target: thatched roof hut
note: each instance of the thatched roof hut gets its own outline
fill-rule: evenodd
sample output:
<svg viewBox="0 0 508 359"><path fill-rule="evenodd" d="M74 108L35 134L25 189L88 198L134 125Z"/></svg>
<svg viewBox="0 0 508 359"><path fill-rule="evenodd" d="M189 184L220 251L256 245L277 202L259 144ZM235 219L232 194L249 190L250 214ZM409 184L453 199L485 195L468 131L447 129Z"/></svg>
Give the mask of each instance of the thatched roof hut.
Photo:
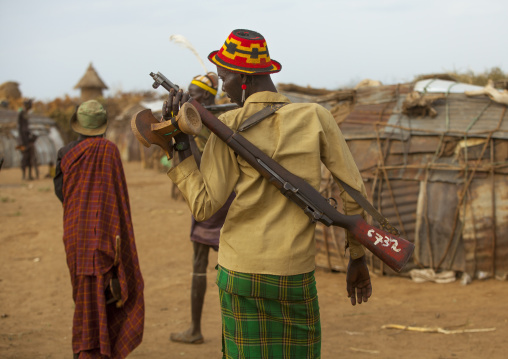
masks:
<svg viewBox="0 0 508 359"><path fill-rule="evenodd" d="M75 86L74 89L81 89L81 100L84 101L95 99L103 95L102 91L108 88L96 71L91 62L88 68L83 76Z"/></svg>
<svg viewBox="0 0 508 359"><path fill-rule="evenodd" d="M342 108L341 116L335 116L363 176L370 200L401 232L403 237L417 245L412 262L406 268L431 268L437 271L450 270L466 273L472 278L490 276L505 278L508 274L508 117L505 105L494 102L487 96L467 97L466 91L480 89L474 86L443 80L429 79L414 83L353 89L349 100L323 102L334 114ZM317 238L319 249L318 262L322 266L338 270L345 269L343 229L318 226ZM339 189L327 175L323 190L326 196L339 197ZM383 272L392 272L375 258L371 258L373 267ZM343 97L348 91L337 91L336 97ZM290 93L294 100L298 100L299 93ZM329 93L331 99L335 94Z"/></svg>

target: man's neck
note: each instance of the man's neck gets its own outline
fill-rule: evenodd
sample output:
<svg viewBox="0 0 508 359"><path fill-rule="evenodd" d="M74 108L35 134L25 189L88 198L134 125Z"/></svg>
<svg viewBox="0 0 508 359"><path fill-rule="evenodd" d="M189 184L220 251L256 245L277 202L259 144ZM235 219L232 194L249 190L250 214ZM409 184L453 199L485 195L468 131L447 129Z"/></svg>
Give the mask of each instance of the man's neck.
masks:
<svg viewBox="0 0 508 359"><path fill-rule="evenodd" d="M253 76L253 80L251 86L251 94L258 92L268 91L277 93L278 92L270 76L265 76L259 77Z"/></svg>

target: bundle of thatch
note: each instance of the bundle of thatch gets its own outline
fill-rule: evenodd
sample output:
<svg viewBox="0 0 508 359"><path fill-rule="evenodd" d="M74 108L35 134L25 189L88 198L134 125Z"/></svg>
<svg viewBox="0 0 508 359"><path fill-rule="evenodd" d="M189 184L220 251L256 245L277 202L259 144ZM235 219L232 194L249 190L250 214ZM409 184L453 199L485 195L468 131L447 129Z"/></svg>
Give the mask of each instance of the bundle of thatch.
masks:
<svg viewBox="0 0 508 359"><path fill-rule="evenodd" d="M294 84L277 84L278 91L285 95L293 102L315 102L321 104L330 111L339 124L352 110L356 92L356 90L352 89L335 90L319 89L299 86Z"/></svg>
<svg viewBox="0 0 508 359"><path fill-rule="evenodd" d="M372 87L381 86L382 84L380 81L376 80L369 79L366 79L362 80L353 88L356 89L363 87Z"/></svg>
<svg viewBox="0 0 508 359"><path fill-rule="evenodd" d="M19 100L22 96L21 92L19 89L19 83L13 81L9 81L0 85L0 100L4 101L4 100L9 102L13 100Z"/></svg>
<svg viewBox="0 0 508 359"><path fill-rule="evenodd" d="M281 84L277 84L277 88L283 92L291 92L309 95L312 96L320 96L329 94L333 92L335 92L334 91L326 89L319 89L308 87L304 87L293 84L287 84L279 83Z"/></svg>
<svg viewBox="0 0 508 359"><path fill-rule="evenodd" d="M424 117L429 116L432 118L436 117L437 112L432 106L433 102L437 100L446 97L442 94L421 94L416 91L411 91L406 97L403 103L402 108L402 113L410 117Z"/></svg>
<svg viewBox="0 0 508 359"><path fill-rule="evenodd" d="M508 105L508 90L498 91L493 85L493 81L489 80L487 85L481 90L473 91L467 91L464 93L468 96L477 96L486 95L493 101L504 105Z"/></svg>

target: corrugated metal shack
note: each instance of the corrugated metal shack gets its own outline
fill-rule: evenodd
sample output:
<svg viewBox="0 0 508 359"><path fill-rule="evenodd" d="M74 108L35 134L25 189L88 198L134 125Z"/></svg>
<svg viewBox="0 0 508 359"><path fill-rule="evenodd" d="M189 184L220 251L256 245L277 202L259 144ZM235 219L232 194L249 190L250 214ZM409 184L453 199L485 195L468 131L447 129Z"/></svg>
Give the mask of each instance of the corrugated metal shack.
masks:
<svg viewBox="0 0 508 359"><path fill-rule="evenodd" d="M161 158L165 156L163 151L158 146L153 145L148 148L144 147L136 138L131 129L131 118L138 112L145 109L151 109L155 117L160 117L163 101L143 101L132 105L125 108L122 113L112 120L109 121L108 128L106 132L106 137L118 146L123 161L141 161L144 168L157 168L162 169Z"/></svg>
<svg viewBox="0 0 508 359"><path fill-rule="evenodd" d="M46 165L51 161L55 164L58 150L64 145L62 138L54 120L39 115L29 114L29 128L37 137L35 144L37 160L39 165ZM17 122L18 112L12 110L0 109L0 158L4 158L3 168L19 167L21 160L21 152L15 148L18 144L18 129ZM44 170L40 173L44 175Z"/></svg>
<svg viewBox="0 0 508 359"><path fill-rule="evenodd" d="M401 231L401 236L413 242L416 248L412 259L405 268L431 268L437 271L448 270L467 273L473 278L497 277L506 279L508 271L508 117L505 105L494 102L487 96L466 97L465 91L482 88L433 78L414 83L383 86L370 86L349 90L311 94L304 88L279 84L279 90L297 102L311 101L320 103L332 111L345 137L364 179L370 202ZM317 265L334 270L345 270L348 261L344 256L344 231L340 228L328 228L319 224L316 237L318 245ZM339 190L324 170L323 195L339 198ZM395 273L371 256L371 268L380 273Z"/></svg>

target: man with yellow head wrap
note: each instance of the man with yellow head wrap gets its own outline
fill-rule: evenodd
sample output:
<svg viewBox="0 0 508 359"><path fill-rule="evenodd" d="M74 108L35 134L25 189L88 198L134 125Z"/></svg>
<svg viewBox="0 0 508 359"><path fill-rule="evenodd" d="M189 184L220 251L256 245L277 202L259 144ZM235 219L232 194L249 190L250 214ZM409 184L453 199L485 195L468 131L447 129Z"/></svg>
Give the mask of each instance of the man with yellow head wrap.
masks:
<svg viewBox="0 0 508 359"><path fill-rule="evenodd" d="M171 333L170 338L172 341L192 344L201 344L204 340L201 331L201 318L206 288L206 274L208 263L208 257L210 248L218 251L220 231L225 221L226 215L233 198L232 195L221 209L210 218L202 222L198 222L192 217L191 233L190 238L192 242L194 251L193 258L193 267L191 291L191 325L187 330L175 333ZM218 77L216 73L210 72L205 75L201 75L194 77L188 89L190 95L197 101L206 106L215 104L215 98L217 94L218 82ZM200 134L190 139L190 145L196 162L200 164L202 152L210 135L210 131L204 125Z"/></svg>

